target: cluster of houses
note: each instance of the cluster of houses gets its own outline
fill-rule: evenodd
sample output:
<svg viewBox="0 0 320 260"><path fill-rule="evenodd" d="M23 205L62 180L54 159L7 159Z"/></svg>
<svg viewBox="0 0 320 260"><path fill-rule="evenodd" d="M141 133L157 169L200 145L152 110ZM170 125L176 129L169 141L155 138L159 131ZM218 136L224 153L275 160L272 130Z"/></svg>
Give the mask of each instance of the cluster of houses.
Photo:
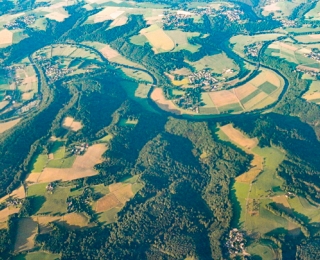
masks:
<svg viewBox="0 0 320 260"><path fill-rule="evenodd" d="M219 80L213 76L211 72L207 70L200 70L202 71L195 72L188 76L189 82L195 86L195 87L199 87L204 89L203 90L211 91L213 89L218 89L218 87L217 83L219 83Z"/></svg>
<svg viewBox="0 0 320 260"><path fill-rule="evenodd" d="M256 43L255 43L245 46L244 51L245 55L250 58L256 60L254 59L258 58L260 49L262 45L262 43L260 42Z"/></svg>
<svg viewBox="0 0 320 260"><path fill-rule="evenodd" d="M311 68L305 69L297 67L296 70L296 72L301 72L305 74L309 75L313 77L320 77L320 73L319 69L315 69Z"/></svg>
<svg viewBox="0 0 320 260"><path fill-rule="evenodd" d="M88 149L89 145L88 143L82 143L82 144L74 146L71 150L71 154L72 153L75 155L83 155L86 151Z"/></svg>
<svg viewBox="0 0 320 260"><path fill-rule="evenodd" d="M55 182L50 182L46 187L46 191L51 194L53 194L53 192L55 188L57 185L57 183Z"/></svg>
<svg viewBox="0 0 320 260"><path fill-rule="evenodd" d="M37 19L35 15L31 14L33 15L28 15L20 17L19 17L15 20L4 25L5 28L9 30L20 29L26 29L28 26L34 24L36 20Z"/></svg>
<svg viewBox="0 0 320 260"><path fill-rule="evenodd" d="M285 19L280 19L281 24L282 22L282 27L286 28L289 27L298 27L298 25L297 21Z"/></svg>
<svg viewBox="0 0 320 260"><path fill-rule="evenodd" d="M16 198L10 197L6 199L4 203L6 207L15 207L17 208L21 206L23 202L23 199Z"/></svg>
<svg viewBox="0 0 320 260"><path fill-rule="evenodd" d="M62 78L68 74L73 72L74 71L73 69L65 68L59 68L59 64L53 64L51 60L45 57L40 55L36 55L36 57L34 58L41 66L44 70L46 75L51 83L58 80Z"/></svg>
<svg viewBox="0 0 320 260"><path fill-rule="evenodd" d="M236 228L235 228L231 230L230 229L229 236L227 239L226 246L228 249L229 254L233 257L238 255L242 255L244 256L249 255L245 250L245 240L244 235L241 231Z"/></svg>
<svg viewBox="0 0 320 260"><path fill-rule="evenodd" d="M304 54L304 56L312 59L318 61L320 61L320 53L318 49L312 49L312 52Z"/></svg>
<svg viewBox="0 0 320 260"><path fill-rule="evenodd" d="M213 8L209 6L208 7L202 8L189 8L185 10L181 10L174 12L164 11L164 15L162 20L165 28L172 28L176 27L183 26L185 21L189 19L193 16L214 15L224 15L232 22L241 20L241 18L244 13L239 9L232 7L232 8L224 6L221 6L220 9Z"/></svg>

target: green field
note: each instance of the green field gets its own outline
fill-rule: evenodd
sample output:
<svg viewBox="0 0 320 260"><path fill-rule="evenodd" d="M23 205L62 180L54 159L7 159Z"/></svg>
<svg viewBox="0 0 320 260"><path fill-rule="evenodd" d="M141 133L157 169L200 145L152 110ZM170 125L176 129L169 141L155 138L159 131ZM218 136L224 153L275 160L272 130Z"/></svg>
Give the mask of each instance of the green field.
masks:
<svg viewBox="0 0 320 260"><path fill-rule="evenodd" d="M50 153L52 153L54 157L54 159L60 159L64 157L65 155L65 151L66 153L65 148L66 150L65 145L65 141L55 141L52 146L49 152Z"/></svg>
<svg viewBox="0 0 320 260"><path fill-rule="evenodd" d="M33 164L31 171L32 172L42 172L42 171L45 167L48 161L48 155L44 154L40 154L36 157L33 157L32 166Z"/></svg>
<svg viewBox="0 0 320 260"><path fill-rule="evenodd" d="M138 70L132 69L121 67L122 72L129 78L142 82L153 83L153 81L150 75L144 72Z"/></svg>
<svg viewBox="0 0 320 260"><path fill-rule="evenodd" d="M198 71L205 69L210 69L219 74L223 74L226 69L228 69L239 70L238 66L232 59L228 58L226 54L224 53L214 55L210 56L206 56L199 60L195 62L186 61ZM234 74L229 74L230 77Z"/></svg>
<svg viewBox="0 0 320 260"><path fill-rule="evenodd" d="M248 253L249 253L253 256L258 256L262 258L260 259L276 259L277 257L271 245L267 245L263 243L253 243L249 245L247 249Z"/></svg>
<svg viewBox="0 0 320 260"><path fill-rule="evenodd" d="M56 260L60 259L60 255L58 254L53 254L45 252L38 251L40 252L33 252L25 254L22 254L14 257L13 260Z"/></svg>
<svg viewBox="0 0 320 260"><path fill-rule="evenodd" d="M48 161L47 166L45 167L52 168L71 168L76 158L76 156L71 156L65 157L61 159L56 159Z"/></svg>
<svg viewBox="0 0 320 260"><path fill-rule="evenodd" d="M243 109L239 103L235 103L233 104L232 104L224 106L221 106L217 109L221 112L220 113L226 112L231 113L239 112L243 111Z"/></svg>
<svg viewBox="0 0 320 260"><path fill-rule="evenodd" d="M263 91L267 94L271 94L272 93L277 89L278 89L278 87L267 81L268 82L266 82L259 86L259 89Z"/></svg>
<svg viewBox="0 0 320 260"><path fill-rule="evenodd" d="M67 212L67 198L72 195L76 195L80 193L79 190L71 192L71 187L56 187L53 194L47 192L46 189L47 183L42 183L40 184L36 184L29 186L27 192L27 196L31 199L31 203L35 214L57 215L61 215Z"/></svg>
<svg viewBox="0 0 320 260"><path fill-rule="evenodd" d="M189 39L193 37L197 37L201 34L200 33L192 32L186 32L179 30L170 30L165 32L174 42L176 47L175 47L173 51L176 52L183 50L185 50L189 51L193 53L197 52L201 46L199 45L193 45L189 43Z"/></svg>

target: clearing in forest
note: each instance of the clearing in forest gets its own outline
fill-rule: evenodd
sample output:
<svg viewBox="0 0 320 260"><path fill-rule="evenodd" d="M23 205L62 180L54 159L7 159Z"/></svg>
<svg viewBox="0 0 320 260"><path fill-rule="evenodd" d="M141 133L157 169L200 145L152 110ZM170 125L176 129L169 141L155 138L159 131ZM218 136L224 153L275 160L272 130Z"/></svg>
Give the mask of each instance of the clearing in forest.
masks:
<svg viewBox="0 0 320 260"><path fill-rule="evenodd" d="M37 222L33 221L33 219L31 218L20 218L18 221L16 237L15 241L14 250L17 252L33 249L35 244L34 239L37 233L37 229L38 227Z"/></svg>
<svg viewBox="0 0 320 260"><path fill-rule="evenodd" d="M67 129L71 129L70 130L75 132L79 130L83 127L81 123L81 122L73 120L75 119L71 117L66 117L63 122L63 127Z"/></svg>

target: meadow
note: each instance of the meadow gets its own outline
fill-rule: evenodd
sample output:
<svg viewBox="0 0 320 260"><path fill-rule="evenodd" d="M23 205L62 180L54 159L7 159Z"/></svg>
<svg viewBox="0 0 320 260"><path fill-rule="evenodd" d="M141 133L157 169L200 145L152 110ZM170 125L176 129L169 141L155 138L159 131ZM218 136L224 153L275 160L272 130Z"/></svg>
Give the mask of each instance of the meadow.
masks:
<svg viewBox="0 0 320 260"><path fill-rule="evenodd" d="M13 260L56 260L60 258L60 255L58 254L50 254L52 253L37 251L39 252L33 252L25 254L18 255L13 258Z"/></svg>

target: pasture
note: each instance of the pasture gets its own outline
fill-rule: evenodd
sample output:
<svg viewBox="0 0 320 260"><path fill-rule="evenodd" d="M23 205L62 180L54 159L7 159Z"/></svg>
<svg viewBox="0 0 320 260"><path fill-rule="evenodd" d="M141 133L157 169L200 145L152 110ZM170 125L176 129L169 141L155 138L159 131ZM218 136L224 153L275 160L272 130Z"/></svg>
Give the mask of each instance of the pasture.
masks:
<svg viewBox="0 0 320 260"><path fill-rule="evenodd" d="M283 1L270 4L264 6L262 14L265 16L269 15L270 13L274 13L274 17L279 18L287 17L290 16L293 11L302 1L298 0L294 1Z"/></svg>
<svg viewBox="0 0 320 260"><path fill-rule="evenodd" d="M142 71L129 68L122 67L120 68L124 75L131 79L135 80L139 82L149 83L153 83L152 77L148 74Z"/></svg>

